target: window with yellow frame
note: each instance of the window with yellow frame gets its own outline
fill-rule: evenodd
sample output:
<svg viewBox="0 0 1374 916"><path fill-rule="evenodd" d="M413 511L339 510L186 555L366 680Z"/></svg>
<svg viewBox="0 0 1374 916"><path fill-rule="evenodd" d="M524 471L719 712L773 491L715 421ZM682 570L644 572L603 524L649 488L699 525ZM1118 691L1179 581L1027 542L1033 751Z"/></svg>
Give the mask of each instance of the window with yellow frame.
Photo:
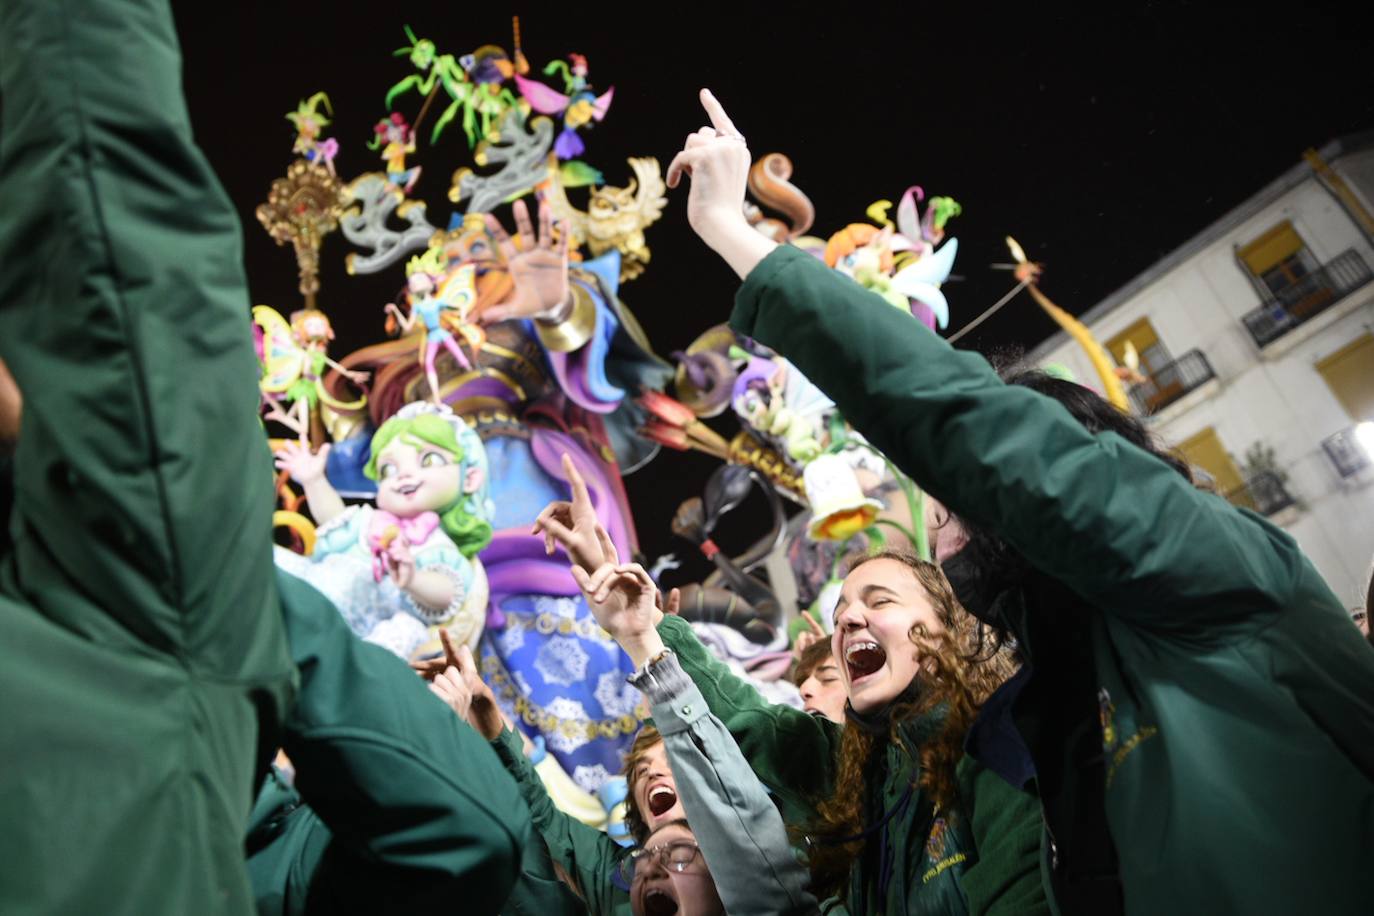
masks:
<svg viewBox="0 0 1374 916"><path fill-rule="evenodd" d="M1216 491L1237 504L1255 508L1249 502L1249 497L1244 488L1245 480L1239 467L1224 446L1214 428L1207 427L1177 445L1176 449L1188 463L1204 471L1213 481Z"/></svg>
<svg viewBox="0 0 1374 916"><path fill-rule="evenodd" d="M1290 221L1283 220L1257 238L1237 249L1237 258L1271 296L1298 316L1327 302L1333 294L1317 273L1319 266L1307 246Z"/></svg>
<svg viewBox="0 0 1374 916"><path fill-rule="evenodd" d="M1355 422L1374 421L1374 334L1364 333L1339 349L1318 361L1315 367L1337 399Z"/></svg>

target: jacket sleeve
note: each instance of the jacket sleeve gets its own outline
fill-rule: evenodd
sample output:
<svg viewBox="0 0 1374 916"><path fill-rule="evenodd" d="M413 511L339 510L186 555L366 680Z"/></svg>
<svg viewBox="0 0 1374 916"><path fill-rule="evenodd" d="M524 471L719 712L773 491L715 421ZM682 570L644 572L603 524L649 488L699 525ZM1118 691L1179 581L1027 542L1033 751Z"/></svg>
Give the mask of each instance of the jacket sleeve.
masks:
<svg viewBox="0 0 1374 916"><path fill-rule="evenodd" d="M970 916L1049 916L1052 912L1041 868L1042 818L1038 797L1029 792L1013 787L1000 776L965 756L958 768L962 795L968 809L978 859L962 874L961 885L968 899Z"/></svg>
<svg viewBox="0 0 1374 916"><path fill-rule="evenodd" d="M281 897L306 901L300 912L413 912L416 905L462 906L468 912L497 913L506 900L518 874L530 823L516 786L482 737L461 721L396 656L356 638L330 602L304 582L278 572L289 637L301 676L300 697L286 725L285 749L297 771L295 787L318 824L301 822L298 842L270 846L270 855L287 858L290 868L260 868L261 873L289 876L291 888L254 887L260 900Z"/></svg>
<svg viewBox="0 0 1374 916"><path fill-rule="evenodd" d="M0 210L0 351L24 395L23 428L15 460L17 525L24 530L16 556L35 606L66 628L86 638L174 656L201 677L249 683L284 678L290 670L271 578L271 461L257 416L259 370L252 346L240 227L235 210L194 141L182 91L177 41L168 4L136 0L83 3L18 0L0 5L0 135L4 136Z"/></svg>
<svg viewBox="0 0 1374 916"><path fill-rule="evenodd" d="M491 744L500 759L514 777L526 804L536 832L543 838L550 859L574 880L591 914L610 913L617 903L628 902L628 892L615 884L615 871L619 859L628 853L604 832L591 827L560 810L554 805L534 767L525 756L518 734L508 729Z"/></svg>
<svg viewBox="0 0 1374 916"><path fill-rule="evenodd" d="M683 670L703 695L712 712L724 725L759 779L784 803L789 821L813 815L816 801L829 791L841 730L836 724L787 706L769 703L751 685L737 677L696 638L689 623L676 616L667 616L658 628L664 643L674 651Z"/></svg>
<svg viewBox="0 0 1374 916"><path fill-rule="evenodd" d="M1081 597L1128 622L1182 631L1200 624L1250 626L1272 620L1304 587L1321 602L1335 601L1288 535L1259 518L1191 485L1165 463L1111 433L1090 434L1057 402L1022 387L1004 385L980 355L955 350L911 317L797 249L783 245L757 266L739 292L730 324L736 331L777 349L832 398L846 418L879 449L956 513L998 532L1040 570L1066 583Z"/></svg>
<svg viewBox="0 0 1374 916"><path fill-rule="evenodd" d="M690 825L707 864L726 912L736 916L773 916L818 913L817 900L808 892L809 874L792 849L782 818L732 737L678 663L676 655L666 655L635 681L651 702L654 722L663 736L674 780Z"/></svg>
<svg viewBox="0 0 1374 916"><path fill-rule="evenodd" d="M520 875L510 896L502 908L502 916L586 916L588 911L583 902L557 874L545 843L535 835L526 844L522 860Z"/></svg>

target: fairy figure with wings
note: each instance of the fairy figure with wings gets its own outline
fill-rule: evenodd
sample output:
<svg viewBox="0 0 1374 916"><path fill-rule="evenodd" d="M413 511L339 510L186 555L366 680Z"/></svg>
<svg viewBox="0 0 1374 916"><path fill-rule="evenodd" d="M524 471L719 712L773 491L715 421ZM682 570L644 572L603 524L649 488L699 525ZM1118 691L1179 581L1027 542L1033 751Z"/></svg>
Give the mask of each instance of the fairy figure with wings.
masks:
<svg viewBox="0 0 1374 916"><path fill-rule="evenodd" d="M540 113L562 118L563 130L555 141L554 150L559 159L568 160L579 155L585 150L585 146L576 131L594 121L604 120L613 99L614 86L599 96L591 90L587 81L588 66L586 56L570 53L568 61L552 61L543 69L546 76L561 71L565 84L565 92L561 93L546 85L518 74L514 77L521 94L534 110Z"/></svg>
<svg viewBox="0 0 1374 916"><path fill-rule="evenodd" d="M445 348L464 371L471 370L471 362L463 352L455 336L461 337L476 354L485 340L485 334L479 325L467 320L476 301L475 268L473 264L463 264L450 273L446 269L444 248L435 247L412 259L407 266L407 288L411 314L405 314L393 303L387 303L385 310L397 323L402 333L408 333L418 326L422 332L421 344L422 362L433 403L440 403L440 391L436 363L439 347Z"/></svg>
<svg viewBox="0 0 1374 916"><path fill-rule="evenodd" d="M353 401L342 401L332 396L322 382L326 367L331 368L353 383L360 384L368 378L366 373L348 369L328 357L326 349L334 334L327 315L318 309L305 309L293 313L289 322L268 305L255 306L252 313L256 336L260 342L259 355L262 367L260 386L267 409L264 417L280 423L297 434L302 442L309 440L312 414L323 404L335 410L356 411L366 404L365 395Z"/></svg>
<svg viewBox="0 0 1374 916"><path fill-rule="evenodd" d="M331 124L332 107L327 94L321 91L300 102L296 110L285 116L298 131L292 151L313 164L323 164L331 175L335 174L334 160L338 152L338 142L335 138L321 139L322 130ZM322 104L324 111L319 110Z"/></svg>

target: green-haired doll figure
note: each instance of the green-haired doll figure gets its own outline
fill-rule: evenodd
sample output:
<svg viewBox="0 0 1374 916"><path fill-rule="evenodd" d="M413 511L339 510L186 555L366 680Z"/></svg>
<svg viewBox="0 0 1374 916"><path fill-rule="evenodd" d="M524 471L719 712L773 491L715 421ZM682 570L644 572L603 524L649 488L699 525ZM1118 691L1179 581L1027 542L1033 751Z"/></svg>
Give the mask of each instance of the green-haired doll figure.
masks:
<svg viewBox="0 0 1374 916"><path fill-rule="evenodd" d="M453 636L475 648L484 624L488 594L486 578L476 554L491 541L486 454L477 434L447 408L418 402L404 408L378 429L371 442L371 456L365 472L378 486L376 505L346 506L324 475L329 445L314 453L295 442L287 443L276 462L301 485L318 527L316 544L308 557L278 547L277 565L311 583L337 605L356 634L408 659L439 649L438 628L447 628Z"/></svg>

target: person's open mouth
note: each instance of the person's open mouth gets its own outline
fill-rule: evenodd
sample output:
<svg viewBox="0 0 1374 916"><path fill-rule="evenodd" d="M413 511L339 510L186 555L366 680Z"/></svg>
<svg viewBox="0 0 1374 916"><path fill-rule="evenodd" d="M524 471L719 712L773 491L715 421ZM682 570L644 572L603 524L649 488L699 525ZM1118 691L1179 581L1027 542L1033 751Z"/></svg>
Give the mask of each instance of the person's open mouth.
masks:
<svg viewBox="0 0 1374 916"><path fill-rule="evenodd" d="M657 785L650 790L647 797L647 806L652 816L657 817L667 813L677 802L677 796L675 791L672 787L665 785Z"/></svg>
<svg viewBox="0 0 1374 916"><path fill-rule="evenodd" d="M886 653L879 644L872 640L858 640L848 645L845 650L845 661L851 686L856 686L879 671L886 663Z"/></svg>
<svg viewBox="0 0 1374 916"><path fill-rule="evenodd" d="M673 916L679 911L678 903L667 891L655 888L646 892L643 899L643 905L645 916Z"/></svg>

